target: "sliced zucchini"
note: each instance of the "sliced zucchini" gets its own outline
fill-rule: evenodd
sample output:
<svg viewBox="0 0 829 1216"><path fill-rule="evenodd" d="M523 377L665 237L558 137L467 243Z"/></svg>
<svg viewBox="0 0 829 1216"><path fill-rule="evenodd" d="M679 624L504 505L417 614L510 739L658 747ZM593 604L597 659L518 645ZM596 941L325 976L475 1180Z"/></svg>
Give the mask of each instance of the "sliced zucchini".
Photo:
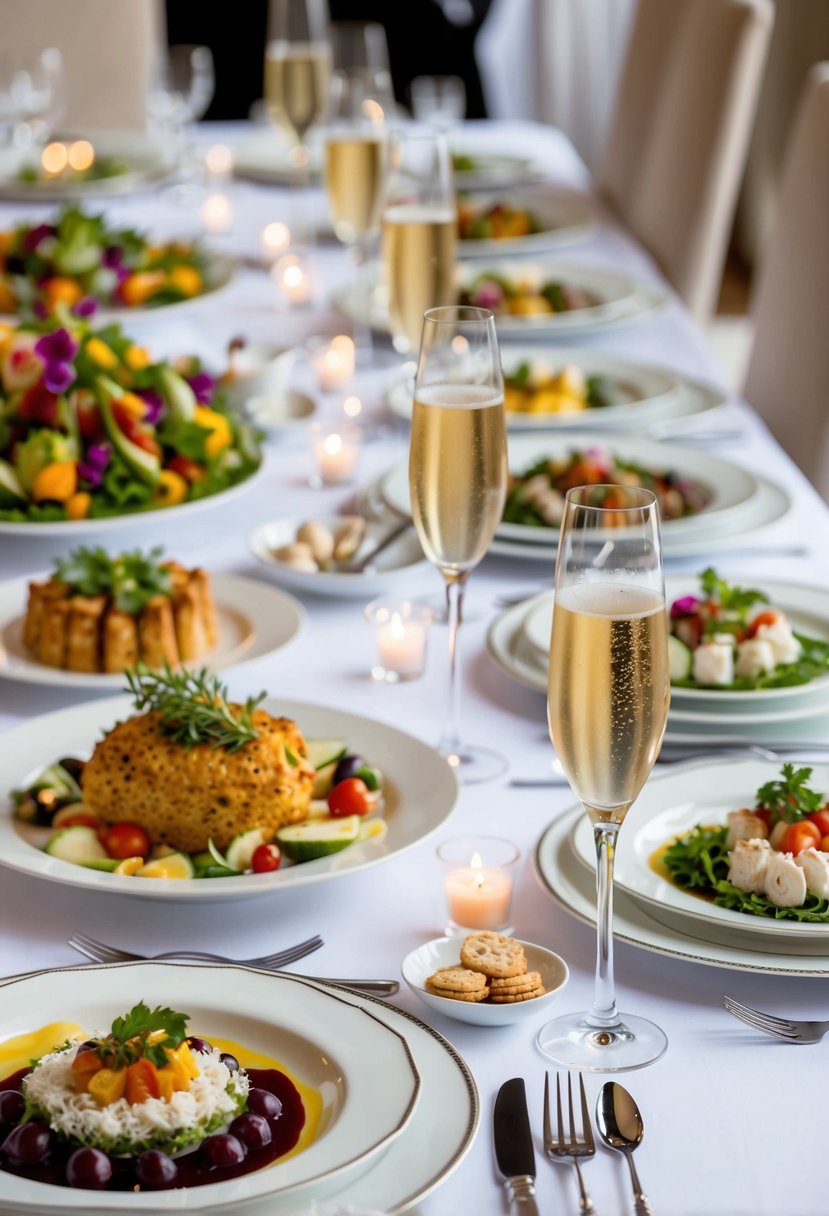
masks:
<svg viewBox="0 0 829 1216"><path fill-rule="evenodd" d="M74 802L81 802L83 795L79 785L67 770L58 763L45 769L39 776L34 784L34 788L45 789L50 789L62 800Z"/></svg>
<svg viewBox="0 0 829 1216"><path fill-rule="evenodd" d="M55 831L46 843L44 851L51 856L75 864L84 865L94 861L110 860L94 829L83 825L75 825Z"/></svg>
<svg viewBox="0 0 829 1216"><path fill-rule="evenodd" d="M301 862L309 861L336 853L358 840L362 821L357 815L336 819L314 819L280 829L276 834L276 840L284 853L290 860Z"/></svg>
<svg viewBox="0 0 829 1216"><path fill-rule="evenodd" d="M258 846L266 842L268 838L263 828L256 827L243 832L233 838L225 853L227 867L238 872L243 872L251 868L253 854Z"/></svg>
<svg viewBox="0 0 829 1216"><path fill-rule="evenodd" d="M347 745L344 739L308 739L306 743L306 758L311 766L318 771L338 762L346 752Z"/></svg>
<svg viewBox="0 0 829 1216"><path fill-rule="evenodd" d="M677 637L669 634L668 641L668 653L669 675L671 682L687 679L691 673L693 661L692 651Z"/></svg>

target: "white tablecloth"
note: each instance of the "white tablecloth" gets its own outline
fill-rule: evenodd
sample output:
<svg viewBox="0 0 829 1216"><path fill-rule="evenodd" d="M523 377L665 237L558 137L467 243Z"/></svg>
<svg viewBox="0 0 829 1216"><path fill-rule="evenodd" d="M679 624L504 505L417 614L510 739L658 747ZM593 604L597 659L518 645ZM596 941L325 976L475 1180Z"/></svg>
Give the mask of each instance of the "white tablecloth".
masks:
<svg viewBox="0 0 829 1216"><path fill-rule="evenodd" d="M636 1159L657 1216L825 1216L825 1183L812 1159L824 1102L823 1048L785 1046L745 1030L719 1007L722 992L794 1016L825 1017L827 985L817 980L733 972L681 962L621 945L616 950L619 1007L652 1017L668 1031L670 1049L658 1064L626 1079L644 1114L647 1135ZM84 894L0 870L0 974L77 962L65 939L72 928L151 953L175 943L249 956L320 931L326 946L295 970L318 974L396 976L405 953L440 932L444 917L432 839L395 860L358 875L212 911L151 903ZM435 626L427 673L422 680L393 687L371 682L372 640L359 603L307 598L308 628L287 650L228 677L232 694L243 696L267 688L271 694L331 704L394 722L429 742L436 738L446 698L446 629ZM515 790L503 780L464 788L451 821L436 839L470 833L506 835L523 849L514 912L517 935L558 950L570 964L571 980L557 1010L586 1008L591 995L595 934L557 908L533 875L532 848L548 822L574 801L566 789ZM542 776L551 758L543 697L506 679L486 653L484 639L497 597L551 580L552 569L489 558L471 578L463 643L463 726L468 739L493 742L509 756L511 776ZM498 1086L511 1075L526 1077L534 1131L540 1136L544 1062L533 1047L535 1024L487 1031L433 1015L405 989L394 1002L431 1022L467 1059L479 1086L484 1117L476 1145L456 1173L421 1206L427 1216L506 1210L491 1150L491 1107ZM222 571L266 578L247 550L246 537L256 523L284 514L311 517L336 511L348 491L310 489L306 437L268 447L266 473L257 488L231 505L185 522L160 513L153 536L174 555ZM278 311L268 276L249 269L229 291L181 316L158 314L129 328L165 352L199 349L219 363L227 339L239 333L291 343L326 327L343 328L322 304L306 312ZM825 579L829 512L748 409L737 402L727 408L744 437L721 454L784 483L797 502L778 539L810 547L811 557L735 556L718 564L736 579L767 576L810 582ZM714 380L719 374L700 334L681 307L677 305L640 327L611 331L590 344ZM586 174L566 141L551 130L526 124L503 125L486 131L487 146L531 151L561 183L585 188ZM231 191L238 224L225 245L254 255L262 226L274 218L293 220L296 204L286 192L236 184ZM606 223L595 238L567 255L659 280L652 263L625 234ZM147 196L109 205L107 213L168 235L194 228L193 215L164 197ZM602 1151L585 1169L599 1212L629 1210L628 1178L622 1158ZM67 694L0 681L0 725L5 727L74 702ZM0 568L5 578L47 569L58 546L48 541L1 539ZM542 1212L576 1211L574 1177L545 1161L538 1144L538 1188ZM402 426L365 445L360 477L366 481L406 455L406 434ZM315 255L324 292L349 274L343 251L326 246ZM366 379L358 389L370 410L380 410L380 385ZM5 204L0 211L2 225L25 210ZM587 1079L591 1102L600 1085L596 1077ZM700 562L688 560L670 568L696 570Z"/></svg>

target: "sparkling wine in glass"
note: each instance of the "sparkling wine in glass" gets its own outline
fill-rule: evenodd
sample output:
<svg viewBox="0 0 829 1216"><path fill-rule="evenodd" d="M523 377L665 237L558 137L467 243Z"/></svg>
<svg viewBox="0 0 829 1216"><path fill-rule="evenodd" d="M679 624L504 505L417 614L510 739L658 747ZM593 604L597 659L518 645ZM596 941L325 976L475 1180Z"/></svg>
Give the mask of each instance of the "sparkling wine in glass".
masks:
<svg viewBox="0 0 829 1216"><path fill-rule="evenodd" d="M385 284L390 325L395 348L404 355L418 350L425 310L452 304L455 299L455 252L457 224L450 157L444 136L436 131L409 130L391 135L382 225L382 242Z"/></svg>
<svg viewBox="0 0 829 1216"><path fill-rule="evenodd" d="M588 1012L561 1016L542 1027L537 1042L542 1052L560 1065L594 1071L613 1072L641 1068L662 1056L668 1041L660 1028L643 1018L618 1013L615 1000L612 927L613 861L618 833L628 811L645 784L660 749L669 707L668 634L657 501L649 490L620 486L587 486L568 491L558 549L548 691L548 713L551 736L564 771L592 823L597 857L597 957L593 1006Z"/></svg>
<svg viewBox="0 0 829 1216"><path fill-rule="evenodd" d="M483 559L502 515L507 487L507 452L502 373L493 314L487 310L464 306L431 308L425 312L414 396L409 466L409 483L414 523L427 558L437 567L445 581L449 624L450 685L449 711L439 749L465 783L488 780L506 770L506 760L498 753L462 742L459 732L458 636L464 590L470 572Z"/></svg>
<svg viewBox="0 0 829 1216"><path fill-rule="evenodd" d="M332 66L332 57L327 26L327 9L324 0L270 0L269 9L268 38L265 60L265 99L271 121L285 134L295 153L293 163L301 169L307 166L307 136L310 128L325 116Z"/></svg>

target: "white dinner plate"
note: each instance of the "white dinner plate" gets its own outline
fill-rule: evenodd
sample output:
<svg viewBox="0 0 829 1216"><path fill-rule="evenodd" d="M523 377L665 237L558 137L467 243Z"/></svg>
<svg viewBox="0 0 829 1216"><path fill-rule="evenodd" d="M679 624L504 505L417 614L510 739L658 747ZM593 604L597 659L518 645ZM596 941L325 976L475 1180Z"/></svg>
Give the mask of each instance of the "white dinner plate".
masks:
<svg viewBox="0 0 829 1216"><path fill-rule="evenodd" d="M702 488L708 497L705 506L695 515L667 521L661 525L666 550L670 539L706 538L712 530L732 526L749 515L758 487L757 479L743 468L702 451L671 444L620 435L609 440L601 446L615 456L661 472L672 472ZM517 435L509 438L509 464L511 473L520 474L544 458L565 458L569 452L597 447L595 434L574 432L551 436ZM546 553L558 544L559 527L538 527L502 522L497 527L495 537L497 541L515 542L525 547L536 545ZM410 514L408 467L402 464L389 471L382 483L382 495L388 505L401 514Z"/></svg>
<svg viewBox="0 0 829 1216"><path fill-rule="evenodd" d="M650 863L654 853L667 843L698 825L724 825L728 812L755 805L755 795L760 786L780 777L780 765L764 760L731 758L693 764L657 777L651 777L628 814L616 846L614 867L615 885L642 903L680 915L683 919L726 926L743 936L755 934L822 943L823 951L829 944L829 924L812 924L758 917L721 907L677 887ZM584 816L575 827L572 838L575 851L582 863L595 874L595 851L591 826ZM813 772L809 785L829 795L829 764L810 761Z"/></svg>
<svg viewBox="0 0 829 1216"><path fill-rule="evenodd" d="M486 640L487 649L494 660L505 673L525 686L545 694L547 690L547 661L529 643L524 629L525 621L529 614L537 610L546 608L550 601L551 592L543 592L537 596L507 608L493 619L489 627ZM553 577L553 562L551 561L550 576Z"/></svg>
<svg viewBox="0 0 829 1216"><path fill-rule="evenodd" d="M338 990L308 983L304 979L232 966L203 966L150 962L135 962L78 970L58 970L12 981L0 988L0 1033L8 1038L57 1021L77 1022L89 1033L106 1032L113 1020L141 1001L186 1011L192 1033L231 1039L256 1052L270 1056L319 1094L323 1104L317 1136L303 1151L243 1177L196 1187L142 1192L93 1191L34 1182L0 1170L0 1199L4 1213L88 1213L197 1211L232 1212L257 1199L295 1192L325 1194L365 1169L402 1134L415 1109L422 1082L404 1035Z"/></svg>
<svg viewBox="0 0 829 1216"><path fill-rule="evenodd" d="M295 590L335 598L369 598L423 573L429 565L425 558L418 538L413 528L403 534L378 555L372 569L359 573L331 570L304 571L292 568L274 556L274 550L295 540L297 530L305 520L299 516L274 520L258 526L249 536L248 543L253 553L275 580ZM376 546L397 525L368 521L365 537L352 560L358 560ZM344 524L344 517L326 517L320 521L333 531Z"/></svg>
<svg viewBox="0 0 829 1216"><path fill-rule="evenodd" d="M350 751L360 754L384 773L384 819L388 828L383 836L364 840L328 857L285 867L270 873L200 880L142 879L97 871L53 858L29 841L34 831L12 818L11 790L25 788L37 772L64 756L89 757L102 732L134 713L131 697L98 700L31 719L5 733L0 762L0 804L7 808L0 815L0 864L43 879L93 891L103 891L143 898L210 903L264 895L287 888L319 882L355 872L389 859L416 845L440 828L454 807L459 788L453 769L432 747L393 726L338 709L289 700L268 699L261 707L275 714L295 719L305 738L344 739Z"/></svg>
<svg viewBox="0 0 829 1216"><path fill-rule="evenodd" d="M531 212L541 230L526 235L508 238L458 239L455 255L461 259L483 257L491 258L534 254L571 245L583 241L593 234L596 226L595 214L585 199L579 196L553 192L546 186L525 192L499 192L486 195L477 194L470 202L477 210L485 211L492 205L501 204L512 208Z"/></svg>
<svg viewBox="0 0 829 1216"><path fill-rule="evenodd" d="M25 182L16 176L23 167L39 165L41 149L6 147L0 150L0 199L25 202L80 201L89 198L116 197L153 189L173 174L177 167L174 150L171 146L137 132L93 131L89 130L58 135L53 138L68 144L77 140L90 141L99 157L115 158L126 166L125 172L112 177L86 181L63 181L58 178L46 181Z"/></svg>
<svg viewBox="0 0 829 1216"><path fill-rule="evenodd" d="M732 930L723 931L701 924L699 934L689 927L684 931L654 919L647 909L620 889L614 897L614 939L669 957L704 965L784 976L829 977L829 953L813 955L797 953L800 943L793 941L788 946L781 939L778 946L757 939L752 948L743 944L746 938L735 939ZM558 817L542 835L536 848L535 867L541 884L565 910L592 927L596 925L596 890L593 876L576 862L569 842L573 828L584 813L580 806Z"/></svg>
<svg viewBox="0 0 829 1216"><path fill-rule="evenodd" d="M529 158L514 155L479 152L473 147L453 144L450 151L453 157L460 156L469 157L473 163L467 168L459 168L453 164L454 183L458 192L483 190L511 189L543 180L545 176L544 171Z"/></svg>
<svg viewBox="0 0 829 1216"><path fill-rule="evenodd" d="M545 276L594 293L601 301L593 307L564 312L530 316L496 315L495 324L500 338L518 340L563 338L586 335L644 320L653 312L666 306L669 298L666 292L623 275L594 266L570 264L553 260L534 263ZM351 320L386 333L390 331L388 311L383 291L378 285L382 282L379 266L373 265L333 294L332 305ZM475 277L482 270L480 265L461 265L456 273L459 284ZM500 269L505 273L512 273L507 262ZM500 264L494 261L484 269L493 270Z"/></svg>
<svg viewBox="0 0 829 1216"><path fill-rule="evenodd" d="M255 580L229 575L211 575L219 638L216 646L198 659L183 666L216 670L252 662L277 652L296 636L305 621L304 609L293 597ZM123 673L112 674L65 671L47 666L34 658L23 644L23 630L29 578L23 578L0 584L0 677L25 683L49 685L58 688L81 688L104 691L124 690L125 680ZM34 576L34 581L45 581L49 574Z"/></svg>

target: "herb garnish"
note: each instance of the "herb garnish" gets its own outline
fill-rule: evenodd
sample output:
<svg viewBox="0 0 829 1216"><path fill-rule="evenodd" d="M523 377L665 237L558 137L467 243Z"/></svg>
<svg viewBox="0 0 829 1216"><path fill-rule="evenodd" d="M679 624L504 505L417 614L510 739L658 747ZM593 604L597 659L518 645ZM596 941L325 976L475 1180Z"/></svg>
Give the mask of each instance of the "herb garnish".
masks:
<svg viewBox="0 0 829 1216"><path fill-rule="evenodd" d="M115 1070L125 1067L145 1057L158 1067L164 1067L168 1062L168 1050L173 1051L186 1039L188 1015L159 1006L152 1010L142 1000L124 1016L114 1019L110 1033L104 1038L96 1041L95 1049L105 1067Z"/></svg>
<svg viewBox="0 0 829 1216"><path fill-rule="evenodd" d="M146 709L159 712L162 732L184 747L205 744L234 753L260 736L251 720L252 713L267 695L264 691L256 697L248 698L236 713L227 703L227 688L218 678L207 670L174 672L166 663L162 672L151 672L142 665L126 674L129 690L133 694L136 710Z"/></svg>
<svg viewBox="0 0 829 1216"><path fill-rule="evenodd" d="M824 795L808 788L806 783L814 770L810 767L804 767L796 770L792 763L785 763L782 768L782 780L771 781L763 785L757 792L757 805L770 811L773 823L782 820L791 823L801 820L824 805Z"/></svg>
<svg viewBox="0 0 829 1216"><path fill-rule="evenodd" d="M719 578L714 568L709 567L700 574L701 588L707 600L717 603L724 611L736 613L744 620L749 609L757 602L769 603L768 597L763 593L755 589L746 589L728 584L725 580Z"/></svg>
<svg viewBox="0 0 829 1216"><path fill-rule="evenodd" d="M116 608L131 615L138 615L153 596L170 594L172 585L170 571L159 562L164 549L159 545L145 553L139 550L112 557L103 549L82 546L70 552L69 557L56 561L57 578L73 590L85 596L111 595Z"/></svg>

